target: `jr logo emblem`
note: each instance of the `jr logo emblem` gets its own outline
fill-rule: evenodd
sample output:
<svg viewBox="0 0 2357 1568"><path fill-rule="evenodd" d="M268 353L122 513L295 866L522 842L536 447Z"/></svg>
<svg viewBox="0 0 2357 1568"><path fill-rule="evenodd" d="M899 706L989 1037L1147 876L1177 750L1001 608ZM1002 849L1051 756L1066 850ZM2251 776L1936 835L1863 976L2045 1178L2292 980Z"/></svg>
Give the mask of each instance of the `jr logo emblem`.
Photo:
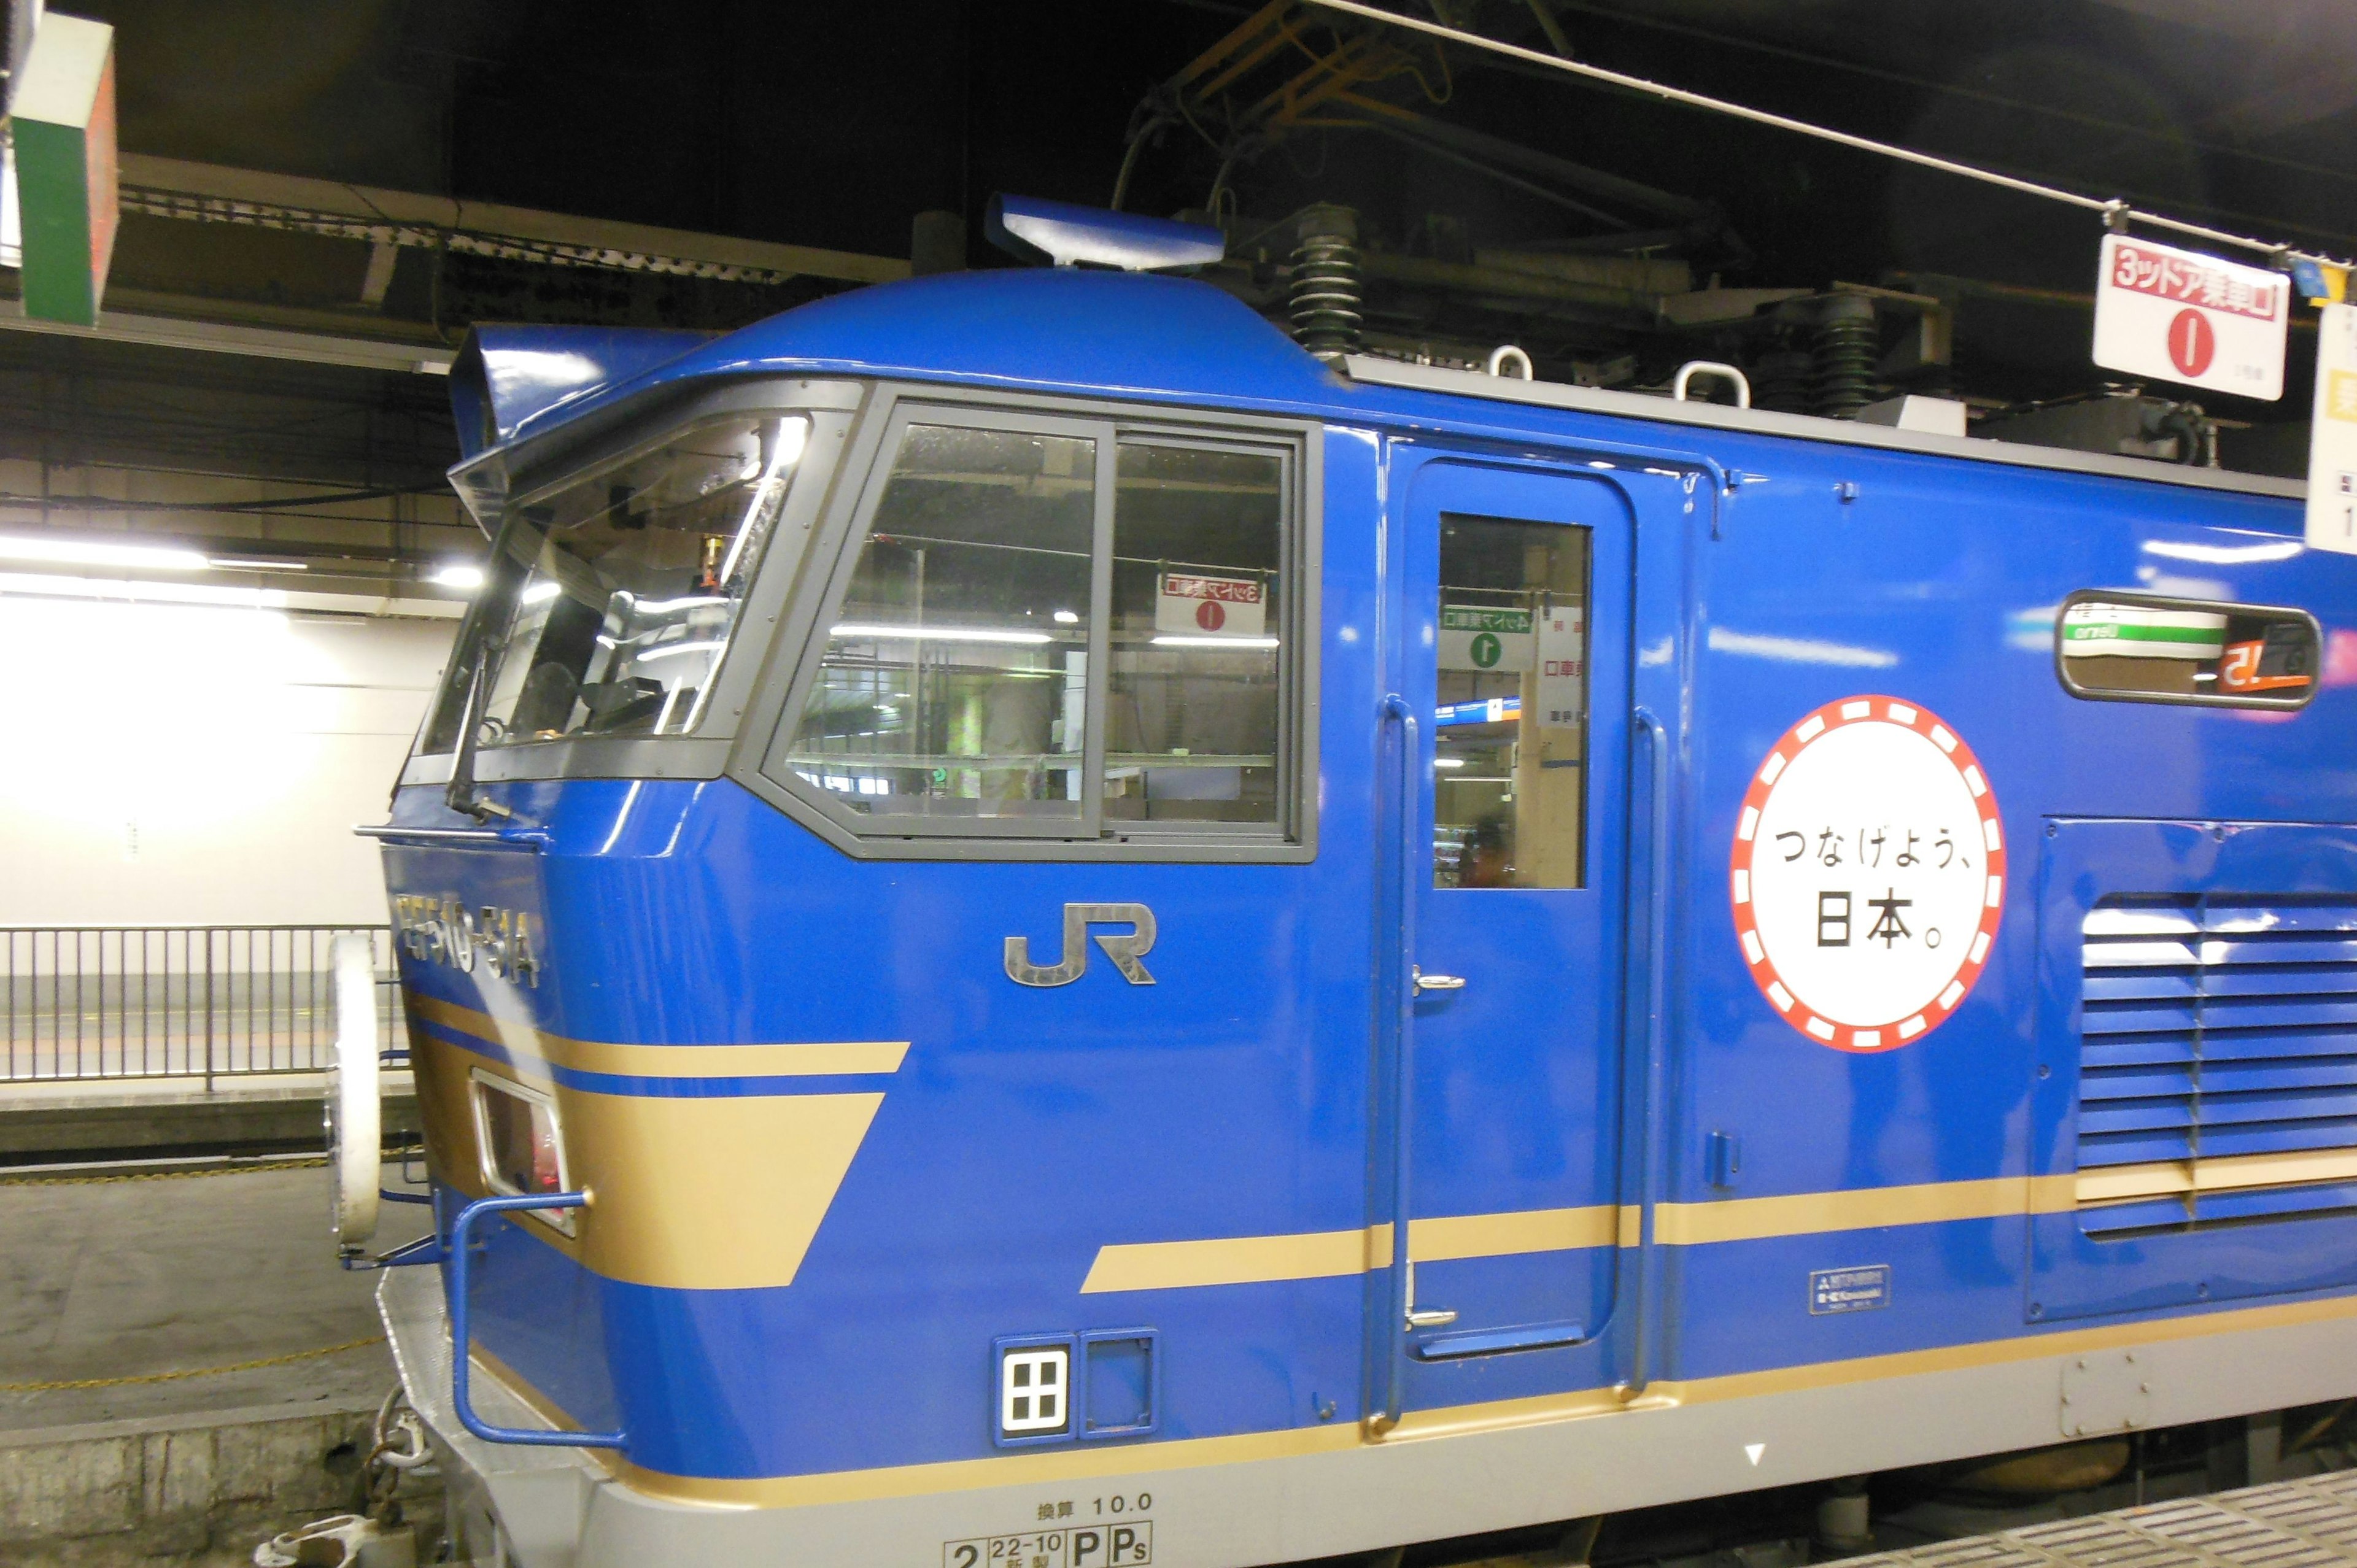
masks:
<svg viewBox="0 0 2357 1568"><path fill-rule="evenodd" d="M1060 961L1049 968L1031 964L1028 937L1011 935L1004 940L1004 965L1007 976L1019 984L1039 987L1058 987L1078 981L1086 970L1088 926L1120 924L1132 927L1127 934L1095 932L1093 939L1129 983L1137 986L1156 983L1141 959L1154 945L1157 935L1156 917L1146 905L1130 903L1103 904L1069 903L1063 906Z"/></svg>

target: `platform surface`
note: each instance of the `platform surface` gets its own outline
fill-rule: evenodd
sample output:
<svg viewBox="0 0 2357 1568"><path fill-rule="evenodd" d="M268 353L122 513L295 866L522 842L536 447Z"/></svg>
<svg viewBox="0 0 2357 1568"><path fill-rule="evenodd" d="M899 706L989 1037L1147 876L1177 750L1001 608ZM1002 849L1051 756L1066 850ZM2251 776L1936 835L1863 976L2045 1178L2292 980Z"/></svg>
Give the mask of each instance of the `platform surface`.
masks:
<svg viewBox="0 0 2357 1568"><path fill-rule="evenodd" d="M328 1230L328 1172L312 1165L277 1165L196 1176L118 1172L100 1178L55 1176L0 1179L0 1432L269 1406L334 1406L382 1397L396 1378L371 1297L377 1275L340 1270ZM389 1205L378 1243L390 1246L421 1232L425 1208Z"/></svg>
<svg viewBox="0 0 2357 1568"><path fill-rule="evenodd" d="M1844 1568L2343 1568L2357 1563L2357 1471L2343 1471L2209 1496L2147 1504L2137 1508L1845 1560Z"/></svg>

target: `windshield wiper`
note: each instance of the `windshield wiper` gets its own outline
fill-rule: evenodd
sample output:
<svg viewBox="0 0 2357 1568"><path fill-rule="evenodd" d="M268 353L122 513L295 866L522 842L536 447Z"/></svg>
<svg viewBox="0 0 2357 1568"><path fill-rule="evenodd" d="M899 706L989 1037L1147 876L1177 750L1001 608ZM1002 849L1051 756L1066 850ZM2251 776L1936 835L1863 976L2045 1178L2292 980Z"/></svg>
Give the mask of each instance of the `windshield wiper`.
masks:
<svg viewBox="0 0 2357 1568"><path fill-rule="evenodd" d="M455 743L450 777L446 790L446 800L452 811L473 817L478 822L487 822L493 817L512 818L511 810L482 796L474 778L476 752L489 666L487 654L479 650L469 680Z"/></svg>

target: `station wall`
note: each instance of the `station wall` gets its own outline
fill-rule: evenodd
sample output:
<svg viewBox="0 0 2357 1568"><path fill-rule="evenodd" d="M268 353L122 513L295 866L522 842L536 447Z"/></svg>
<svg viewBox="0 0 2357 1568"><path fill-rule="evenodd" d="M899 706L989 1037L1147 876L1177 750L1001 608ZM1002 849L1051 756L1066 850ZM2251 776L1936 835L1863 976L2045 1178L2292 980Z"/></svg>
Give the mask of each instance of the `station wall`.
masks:
<svg viewBox="0 0 2357 1568"><path fill-rule="evenodd" d="M0 642L12 673L0 682L0 925L296 924L382 923L387 915L377 846L350 833L353 823L384 821L385 799L448 652L455 618L324 614L240 605L133 602L0 594Z"/></svg>

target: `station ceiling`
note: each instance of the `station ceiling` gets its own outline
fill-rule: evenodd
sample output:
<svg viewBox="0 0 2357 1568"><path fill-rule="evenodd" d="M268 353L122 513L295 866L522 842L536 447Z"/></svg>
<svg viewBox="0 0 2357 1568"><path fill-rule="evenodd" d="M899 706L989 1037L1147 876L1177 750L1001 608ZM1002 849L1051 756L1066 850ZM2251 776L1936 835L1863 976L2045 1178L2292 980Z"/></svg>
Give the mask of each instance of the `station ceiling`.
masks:
<svg viewBox="0 0 2357 1568"><path fill-rule="evenodd" d="M906 267L919 212L960 214L971 266L1011 264L980 241L982 207L998 189L1105 205L1135 139L1125 205L1157 214L1216 208L1238 233L1325 200L1357 208L1373 247L1449 263L1501 249L1636 254L1690 263L1696 286L1820 289L1838 281L1909 289L1940 278L1980 288L1959 324L1959 366L2023 397L2098 383L2083 345L2099 226L2093 216L1361 25L1297 5L1272 51L1215 92L1178 83L1186 68L1263 10L1230 0L880 0L864 5L559 3L555 0L66 1L116 26L127 208L111 285L110 309L365 338L443 356L476 319L728 328ZM2357 251L2357 33L2334 0L1392 0L1450 25L1828 124L2338 254ZM409 483L434 466L439 379L345 366L317 388L335 411L363 410L401 439L355 464L342 413L324 423L317 478ZM138 447L136 411L189 355L114 352L0 333L0 392L78 377L129 399L102 426L110 452ZM297 420L266 454L274 472L303 467ZM195 379L252 373L283 394L285 371L210 364ZM1668 205L1596 199L1614 180L1634 182ZM2302 412L2257 406L2222 411L2265 422ZM435 239L466 230L509 236L495 245ZM1314 102L1320 72L1350 79ZM160 461L186 422L156 433Z"/></svg>

